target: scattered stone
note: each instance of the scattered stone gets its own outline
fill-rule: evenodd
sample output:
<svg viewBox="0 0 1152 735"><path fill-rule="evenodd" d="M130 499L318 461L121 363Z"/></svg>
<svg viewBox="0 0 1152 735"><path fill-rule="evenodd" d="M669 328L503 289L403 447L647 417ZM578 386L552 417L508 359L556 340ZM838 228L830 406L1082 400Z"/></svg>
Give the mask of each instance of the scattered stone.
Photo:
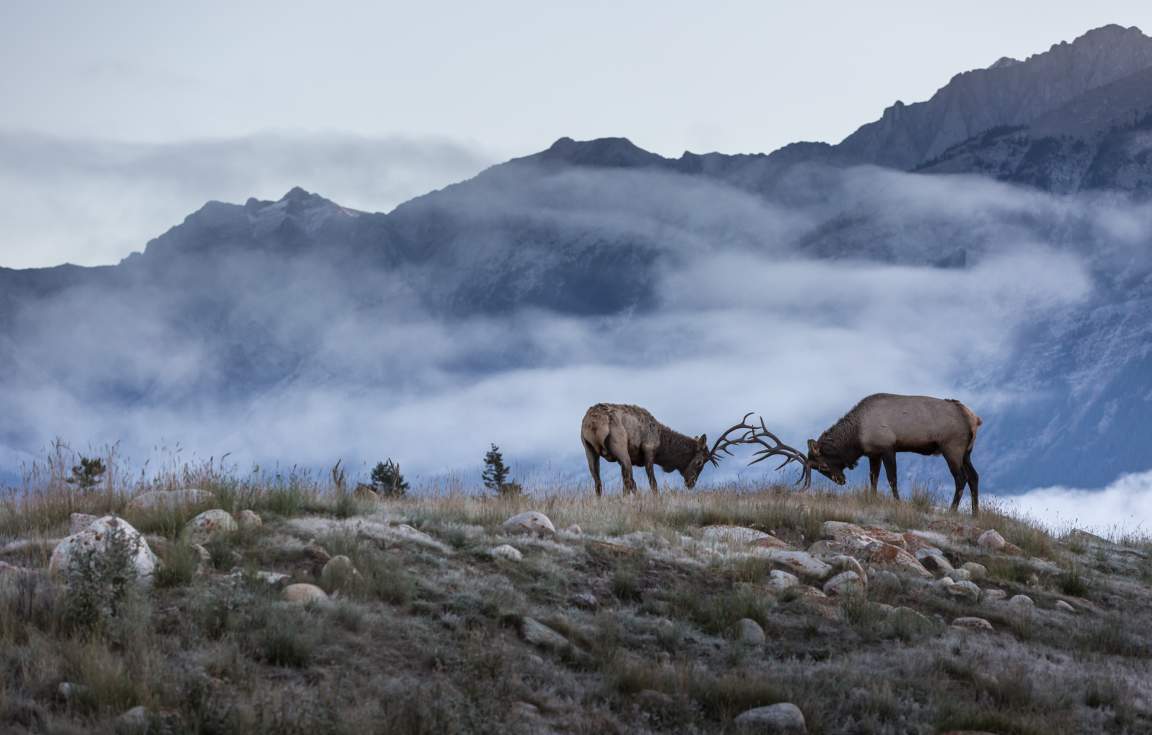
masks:
<svg viewBox="0 0 1152 735"><path fill-rule="evenodd" d="M909 574L919 577L930 578L934 575L914 556L904 549L898 546L881 542L877 542L866 549L865 557L870 564L878 566L888 567L895 571Z"/></svg>
<svg viewBox="0 0 1152 735"><path fill-rule="evenodd" d="M720 525L703 527L700 532L702 540L712 542L747 545L755 543L771 536L765 532L745 527Z"/></svg>
<svg viewBox="0 0 1152 735"><path fill-rule="evenodd" d="M196 553L198 558L197 567L195 573L198 576L203 576L209 574L213 567L211 555L209 551L202 545L198 544L192 544L191 547Z"/></svg>
<svg viewBox="0 0 1152 735"><path fill-rule="evenodd" d="M790 549L792 548L789 544L778 538L772 535L768 535L764 537L752 542L751 546L758 548Z"/></svg>
<svg viewBox="0 0 1152 735"><path fill-rule="evenodd" d="M954 568L947 558L943 554L940 550L934 547L924 547L919 549L915 552L915 556L922 566L938 576L950 575Z"/></svg>
<svg viewBox="0 0 1152 735"><path fill-rule="evenodd" d="M72 535L80 532L86 529L93 523L99 519L98 516L82 513L72 513L70 517L69 534Z"/></svg>
<svg viewBox="0 0 1152 735"><path fill-rule="evenodd" d="M556 533L555 528L551 520L545 514L535 511L527 511L515 515L506 520L501 527L505 533L514 534L531 534L552 536Z"/></svg>
<svg viewBox="0 0 1152 735"><path fill-rule="evenodd" d="M203 544L218 536L236 531L238 527L237 522L230 513L221 509L213 509L202 512L190 520L183 529L182 536L185 542Z"/></svg>
<svg viewBox="0 0 1152 735"><path fill-rule="evenodd" d="M1007 543L1003 536L993 529L989 529L980 534L977 540L977 544L981 547L993 551L999 551L1003 549Z"/></svg>
<svg viewBox="0 0 1152 735"><path fill-rule="evenodd" d="M356 580L360 575L350 558L345 555L337 555L329 560L324 566L321 572L321 586L330 593L343 590L354 584Z"/></svg>
<svg viewBox="0 0 1152 735"><path fill-rule="evenodd" d="M954 568L950 574L953 579L958 582L971 580L971 574L968 569L958 568Z"/></svg>
<svg viewBox="0 0 1152 735"><path fill-rule="evenodd" d="M867 584L867 574L858 560L851 556L841 554L832 556L824 559L825 562L832 566L834 571L852 571L856 573L863 583Z"/></svg>
<svg viewBox="0 0 1152 735"><path fill-rule="evenodd" d="M78 697L82 696L88 692L87 686L65 681L60 683L56 689L61 698L67 701L71 701Z"/></svg>
<svg viewBox="0 0 1152 735"><path fill-rule="evenodd" d="M117 719L119 724L122 728L132 732L143 732L148 728L149 722L148 712L145 706L135 706L120 715Z"/></svg>
<svg viewBox="0 0 1152 735"><path fill-rule="evenodd" d="M293 603L304 604L315 602L322 602L328 600L328 595L319 587L315 585L306 583L295 583L285 587L282 592L282 596L285 601Z"/></svg>
<svg viewBox="0 0 1152 735"><path fill-rule="evenodd" d="M975 581L979 581L987 578L987 569L984 565L974 562L965 562L960 568L967 571L971 580Z"/></svg>
<svg viewBox="0 0 1152 735"><path fill-rule="evenodd" d="M823 591L826 595L833 596L842 596L862 593L865 589L865 584L859 575L853 571L845 571L837 574L827 581L823 587Z"/></svg>
<svg viewBox="0 0 1152 735"><path fill-rule="evenodd" d="M133 512L157 510L170 511L185 509L215 502L216 498L212 492L194 488L166 491L149 491L135 497L126 505L125 512Z"/></svg>
<svg viewBox="0 0 1152 735"><path fill-rule="evenodd" d="M986 601L996 601L1005 599L1007 597L1007 593L1003 590L997 589L985 589L982 593Z"/></svg>
<svg viewBox="0 0 1152 735"><path fill-rule="evenodd" d="M1054 609L1064 612L1069 613L1076 613L1076 608L1069 603L1063 600L1057 600L1054 604Z"/></svg>
<svg viewBox="0 0 1152 735"><path fill-rule="evenodd" d="M110 536L116 531L131 550L131 561L135 571L137 584L143 587L151 587L158 560L141 534L126 521L115 516L104 516L91 523L87 528L60 541L52 552L48 569L51 576L61 579L67 579L73 559L79 554L91 552L97 554L107 554Z"/></svg>
<svg viewBox="0 0 1152 735"><path fill-rule="evenodd" d="M255 580L264 584L274 589L283 589L290 579L290 575L282 573L266 571L256 571L251 575ZM244 569L234 568L227 577L234 582L244 579L247 573Z"/></svg>
<svg viewBox="0 0 1152 735"><path fill-rule="evenodd" d="M769 575L767 586L774 591L779 592L800 584L799 578L791 573L780 570L772 570Z"/></svg>
<svg viewBox="0 0 1152 735"><path fill-rule="evenodd" d="M946 586L945 591L951 596L966 600L970 602L978 602L980 597L981 591L977 585L969 581L958 581Z"/></svg>
<svg viewBox="0 0 1152 735"><path fill-rule="evenodd" d="M1018 613L1031 613L1034 608L1034 601L1027 595L1019 594L1010 598L1007 603L1011 607Z"/></svg>
<svg viewBox="0 0 1152 735"><path fill-rule="evenodd" d="M522 553L514 547L507 544L503 544L489 550L489 555L494 558L517 562L522 561L523 557Z"/></svg>
<svg viewBox="0 0 1152 735"><path fill-rule="evenodd" d="M882 570L870 570L869 575L869 582L871 587L876 590L898 592L903 588L900 577L892 571L880 569Z"/></svg>
<svg viewBox="0 0 1152 735"><path fill-rule="evenodd" d="M744 644L753 645L761 645L765 643L766 638L765 632L758 622L749 618L743 618L737 622L737 636L739 641Z"/></svg>
<svg viewBox="0 0 1152 735"><path fill-rule="evenodd" d="M247 530L261 527L263 522L260 516L252 510L246 509L236 514L235 519L239 528Z"/></svg>
<svg viewBox="0 0 1152 735"><path fill-rule="evenodd" d="M576 535L578 536L583 534L582 528L576 524L572 524L565 529L565 532L571 535Z"/></svg>
<svg viewBox="0 0 1152 735"><path fill-rule="evenodd" d="M585 592L586 593L576 593L569 598L570 604L576 607L588 610L596 610L599 606L599 599L593 594Z"/></svg>
<svg viewBox="0 0 1152 735"><path fill-rule="evenodd" d="M530 617L524 617L521 621L520 632L525 641L533 645L550 650L561 650L568 647L569 643L566 637L548 626Z"/></svg>
<svg viewBox="0 0 1152 735"><path fill-rule="evenodd" d="M798 707L790 703L780 703L774 705L759 707L745 711L736 717L734 722L742 731L779 735L805 735L807 731L804 716Z"/></svg>
<svg viewBox="0 0 1152 735"><path fill-rule="evenodd" d="M989 631L993 630L992 624L986 619L978 617L959 617L952 621L952 626L956 628L977 631Z"/></svg>
<svg viewBox="0 0 1152 735"><path fill-rule="evenodd" d="M759 554L773 563L784 567L789 571L802 576L824 579L832 573L832 567L824 562L803 551L793 551L777 549L762 549Z"/></svg>

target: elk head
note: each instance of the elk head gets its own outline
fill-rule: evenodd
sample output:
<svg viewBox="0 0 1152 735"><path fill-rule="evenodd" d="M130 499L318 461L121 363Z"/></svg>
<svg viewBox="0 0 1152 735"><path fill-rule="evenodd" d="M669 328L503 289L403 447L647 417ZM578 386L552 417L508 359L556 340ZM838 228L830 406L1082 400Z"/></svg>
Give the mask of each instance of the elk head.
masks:
<svg viewBox="0 0 1152 735"><path fill-rule="evenodd" d="M707 444L707 437L705 433L695 438L696 444L695 451L687 466L681 469L680 472L688 489L692 489L697 481L704 465L712 459L712 453Z"/></svg>
<svg viewBox="0 0 1152 735"><path fill-rule="evenodd" d="M730 456L729 447L736 444L757 444L764 447L755 453L756 458L748 464L755 464L774 456L784 457L784 461L775 469L781 469L793 461L798 462L803 468L801 478L796 482L806 488L811 486L811 468L808 458L797 450L781 442L778 437L768 430L762 418L757 426L748 422L751 412L744 416L740 423L732 427L720 437L711 451L708 459L716 466L722 457L721 452ZM728 439L734 432L743 432L735 439Z"/></svg>
<svg viewBox="0 0 1152 735"><path fill-rule="evenodd" d="M829 478L838 485L842 486L846 484L846 478L844 472L845 464L834 457L824 454L821 450L818 442L810 439L808 443L808 451L807 461L809 472L814 469Z"/></svg>

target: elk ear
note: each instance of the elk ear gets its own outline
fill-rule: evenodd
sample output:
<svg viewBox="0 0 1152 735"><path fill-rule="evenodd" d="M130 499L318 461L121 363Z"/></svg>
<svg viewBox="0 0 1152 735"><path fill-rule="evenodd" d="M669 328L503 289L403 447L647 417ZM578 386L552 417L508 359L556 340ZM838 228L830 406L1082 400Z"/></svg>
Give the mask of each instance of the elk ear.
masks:
<svg viewBox="0 0 1152 735"><path fill-rule="evenodd" d="M707 438L706 434L702 434L697 440L698 446L703 449L707 449Z"/></svg>
<svg viewBox="0 0 1152 735"><path fill-rule="evenodd" d="M809 454L814 455L820 455L819 449L817 443L813 440L809 438L808 443Z"/></svg>

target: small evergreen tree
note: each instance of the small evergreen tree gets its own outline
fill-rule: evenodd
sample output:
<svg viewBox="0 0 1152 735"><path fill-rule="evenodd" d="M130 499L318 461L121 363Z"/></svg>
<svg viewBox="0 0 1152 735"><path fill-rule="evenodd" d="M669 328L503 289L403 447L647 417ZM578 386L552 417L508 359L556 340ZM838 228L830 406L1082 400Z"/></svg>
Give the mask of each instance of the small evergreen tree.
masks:
<svg viewBox="0 0 1152 735"><path fill-rule="evenodd" d="M482 477L485 487L502 494L503 488L507 483L509 472L498 446L493 443L490 449L484 456L484 462L485 468L482 473Z"/></svg>
<svg viewBox="0 0 1152 735"><path fill-rule="evenodd" d="M67 483L75 485L84 492L88 492L98 484L106 471L106 467L101 459L97 458L91 459L81 456L79 465L72 466L71 477L66 480Z"/></svg>
<svg viewBox="0 0 1152 735"><path fill-rule="evenodd" d="M371 472L371 483L376 492L383 496L394 497L402 497L410 487L400 471L399 465L389 458L386 462L379 462Z"/></svg>

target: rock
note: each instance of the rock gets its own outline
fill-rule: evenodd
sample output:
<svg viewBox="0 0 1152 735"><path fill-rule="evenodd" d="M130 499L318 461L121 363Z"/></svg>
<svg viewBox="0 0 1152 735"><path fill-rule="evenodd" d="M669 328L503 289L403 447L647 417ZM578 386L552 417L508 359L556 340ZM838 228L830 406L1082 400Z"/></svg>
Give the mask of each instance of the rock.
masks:
<svg viewBox="0 0 1152 735"><path fill-rule="evenodd" d="M995 529L989 529L980 534L977 540L977 544L981 547L993 551L999 551L1003 549L1007 542Z"/></svg>
<svg viewBox="0 0 1152 735"><path fill-rule="evenodd" d="M1015 611L1019 613L1026 614L1031 613L1034 608L1034 602L1028 595L1019 594L1010 598L1006 603Z"/></svg>
<svg viewBox="0 0 1152 735"><path fill-rule="evenodd" d="M779 592L799 584L800 582L797 576L781 570L772 570L769 575L767 586L774 591Z"/></svg>
<svg viewBox="0 0 1152 735"><path fill-rule="evenodd" d="M285 601L293 603L304 604L316 602L322 602L328 600L328 595L319 587L315 585L306 583L295 583L285 587L282 592L282 597Z"/></svg>
<svg viewBox="0 0 1152 735"><path fill-rule="evenodd" d="M582 528L576 524L572 524L565 529L565 532L569 534L578 536L583 534Z"/></svg>
<svg viewBox="0 0 1152 735"><path fill-rule="evenodd" d="M892 571L886 570L871 570L869 574L869 582L871 587L876 590L885 591L897 592L901 591L903 587L900 577Z"/></svg>
<svg viewBox="0 0 1152 735"><path fill-rule="evenodd" d="M824 593L830 596L841 596L862 593L865 589L864 583L860 576L854 571L844 571L835 575L824 584L823 589Z"/></svg>
<svg viewBox="0 0 1152 735"><path fill-rule="evenodd" d="M902 548L905 546L905 540L901 533L873 526L868 526L863 528L864 533L870 537L884 543Z"/></svg>
<svg viewBox="0 0 1152 735"><path fill-rule="evenodd" d="M1006 599L1007 594L1004 590L994 589L985 589L982 593L985 600L988 601L996 601Z"/></svg>
<svg viewBox="0 0 1152 735"><path fill-rule="evenodd" d="M503 544L489 550L488 554L494 558L517 562L521 561L523 557L522 553L514 547L507 544Z"/></svg>
<svg viewBox="0 0 1152 735"><path fill-rule="evenodd" d="M72 535L80 532L86 529L93 523L99 519L99 516L81 513L72 513L70 517L69 534Z"/></svg>
<svg viewBox="0 0 1152 735"><path fill-rule="evenodd" d="M65 681L60 683L57 688L57 692L61 698L67 701L71 701L86 694L90 690L87 686Z"/></svg>
<svg viewBox="0 0 1152 735"><path fill-rule="evenodd" d="M209 574L213 567L211 555L209 551L203 546L199 544L192 544L190 548L197 554L198 559L197 568L195 574L199 576L203 576Z"/></svg>
<svg viewBox="0 0 1152 735"><path fill-rule="evenodd" d="M776 735L806 735L807 731L804 716L798 707L790 703L780 703L774 705L759 707L745 711L736 717L734 721L740 731L762 733Z"/></svg>
<svg viewBox="0 0 1152 735"><path fill-rule="evenodd" d="M993 630L993 626L988 620L978 617L961 617L953 620L952 625L955 628L978 631L989 631Z"/></svg>
<svg viewBox="0 0 1152 735"><path fill-rule="evenodd" d="M135 706L120 715L117 720L120 727L131 732L142 732L148 729L149 723L148 710L143 706Z"/></svg>
<svg viewBox="0 0 1152 735"><path fill-rule="evenodd" d="M866 549L865 557L870 564L877 566L886 567L894 571L913 575L919 577L930 578L934 575L914 556L904 549L894 545L881 542L877 542Z"/></svg>
<svg viewBox="0 0 1152 735"><path fill-rule="evenodd" d="M765 548L788 549L792 548L789 544L776 537L771 535L768 535L752 542L751 545L756 548Z"/></svg>
<svg viewBox="0 0 1152 735"><path fill-rule="evenodd" d="M67 580L73 560L86 553L103 554L108 551L110 538L115 534L129 546L132 565L135 571L137 584L143 587L151 587L158 561L141 534L125 520L114 516L104 516L91 523L87 528L60 541L52 552L48 568L50 576Z"/></svg>
<svg viewBox="0 0 1152 735"><path fill-rule="evenodd" d="M715 525L702 528L700 532L701 540L728 544L749 545L766 538L771 538L770 534L750 528L735 526Z"/></svg>
<svg viewBox="0 0 1152 735"><path fill-rule="evenodd" d="M262 526L263 522L260 516L252 510L245 509L236 514L235 519L237 524L241 529L248 530L258 528Z"/></svg>
<svg viewBox="0 0 1152 735"><path fill-rule="evenodd" d="M846 555L835 555L823 560L835 569L835 571L851 571L855 572L863 583L867 584L867 574L861 564L854 557Z"/></svg>
<svg viewBox="0 0 1152 735"><path fill-rule="evenodd" d="M863 528L855 524L837 521L825 521L821 527L821 537L842 541L856 537L867 536Z"/></svg>
<svg viewBox="0 0 1152 735"><path fill-rule="evenodd" d="M940 550L933 547L925 547L919 549L915 552L915 556L922 566L938 576L947 575L953 571L953 567L949 561Z"/></svg>
<svg viewBox="0 0 1152 735"><path fill-rule="evenodd" d="M221 509L215 509L202 512L190 520L183 529L182 536L185 542L203 544L220 535L236 531L238 527L237 523L230 513Z"/></svg>
<svg viewBox="0 0 1152 735"><path fill-rule="evenodd" d="M330 593L346 589L355 583L360 575L350 558L345 555L337 555L329 560L321 570L321 587Z"/></svg>
<svg viewBox="0 0 1152 735"><path fill-rule="evenodd" d="M758 622L749 618L743 618L737 622L737 638L741 643L751 645L762 645L766 640L765 632Z"/></svg>
<svg viewBox="0 0 1152 735"><path fill-rule="evenodd" d="M552 536L556 533L554 525L548 517L542 513L535 511L527 511L515 515L506 520L501 527L505 533L514 534L531 534Z"/></svg>
<svg viewBox="0 0 1152 735"><path fill-rule="evenodd" d="M570 604L576 607L588 610L596 610L599 606L599 602L596 596L586 592L573 594L569 599Z"/></svg>
<svg viewBox="0 0 1152 735"><path fill-rule="evenodd" d="M963 569L968 571L970 578L975 581L979 581L987 578L987 569L984 565L974 562L966 562L960 567Z"/></svg>
<svg viewBox="0 0 1152 735"><path fill-rule="evenodd" d="M544 624L530 617L524 617L521 621L520 632L525 641L533 645L550 650L561 650L570 646L567 638L558 632Z"/></svg>
<svg viewBox="0 0 1152 735"><path fill-rule="evenodd" d="M969 581L958 581L946 586L945 590L948 595L972 602L978 602L980 597L981 591L977 585Z"/></svg>
<svg viewBox="0 0 1152 735"><path fill-rule="evenodd" d="M983 530L971 524L948 519L940 519L929 522L928 526L932 531L944 534L953 538L971 542L975 541Z"/></svg>
<svg viewBox="0 0 1152 735"><path fill-rule="evenodd" d="M1054 609L1064 612L1069 613L1076 613L1076 608L1069 603L1063 600L1057 600L1054 604Z"/></svg>
<svg viewBox="0 0 1152 735"><path fill-rule="evenodd" d="M949 575L957 582L966 581L970 581L971 575L967 569L959 568L954 568Z"/></svg>
<svg viewBox="0 0 1152 735"><path fill-rule="evenodd" d="M256 571L251 575L255 580L268 586L274 589L282 589L291 578L289 574L267 571ZM242 580L246 575L245 569L235 568L229 574L228 579L234 581Z"/></svg>
<svg viewBox="0 0 1152 735"><path fill-rule="evenodd" d="M777 549L764 549L759 551L759 555L769 560L773 563L784 567L789 571L799 575L819 579L824 579L832 573L832 567L824 562L803 551L793 551Z"/></svg>
<svg viewBox="0 0 1152 735"><path fill-rule="evenodd" d="M311 541L303 547L302 552L310 560L319 564L325 564L331 559L331 555L325 548L314 541Z"/></svg>
<svg viewBox="0 0 1152 735"><path fill-rule="evenodd" d="M135 497L125 507L125 512L154 511L171 511L191 508L215 502L216 498L212 492L194 488L166 491L149 491Z"/></svg>

